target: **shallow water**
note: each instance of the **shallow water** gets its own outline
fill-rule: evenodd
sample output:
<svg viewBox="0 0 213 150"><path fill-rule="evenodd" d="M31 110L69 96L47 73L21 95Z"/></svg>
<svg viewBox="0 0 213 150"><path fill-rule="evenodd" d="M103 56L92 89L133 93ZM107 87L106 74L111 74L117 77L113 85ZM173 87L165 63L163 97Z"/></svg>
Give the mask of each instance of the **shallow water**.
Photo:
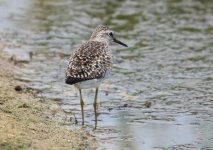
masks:
<svg viewBox="0 0 213 150"><path fill-rule="evenodd" d="M72 86L64 85L64 72L70 53L82 43L88 39L94 27L99 24L106 24L116 31L118 38L130 47L124 48L118 45L113 46L114 64L112 75L107 81L102 84L98 98L99 104L98 130L92 131L94 124L93 106L94 90L84 90L86 130L88 130L101 141L100 149L197 149L213 149L213 47L213 2L209 0L189 0L185 1L157 0L101 2L93 0L93 2L64 0L59 2L55 0L18 0L0 0L0 37L2 42L14 45L4 50L16 55L16 60L24 60L30 63L24 63L20 75L20 79L28 82L29 87L40 90L39 95L56 100L67 114L71 112L75 114L80 123L81 119L78 91ZM31 60L29 56L31 51L33 55ZM151 102L151 106L147 107L148 102ZM73 126L80 127L80 124Z"/></svg>

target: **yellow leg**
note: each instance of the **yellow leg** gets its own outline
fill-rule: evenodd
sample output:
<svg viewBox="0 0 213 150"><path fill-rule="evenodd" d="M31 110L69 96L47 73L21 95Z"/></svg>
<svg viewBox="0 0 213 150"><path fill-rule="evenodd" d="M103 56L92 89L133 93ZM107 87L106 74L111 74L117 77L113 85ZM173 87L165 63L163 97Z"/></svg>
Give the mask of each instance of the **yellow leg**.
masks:
<svg viewBox="0 0 213 150"><path fill-rule="evenodd" d="M80 103L81 107L82 119L82 125L84 125L84 102L82 96L81 89L79 89L80 97Z"/></svg>
<svg viewBox="0 0 213 150"><path fill-rule="evenodd" d="M94 106L95 120L95 130L97 126L97 115L98 117L97 110L97 98L98 92L98 88L96 88L96 91L93 105Z"/></svg>

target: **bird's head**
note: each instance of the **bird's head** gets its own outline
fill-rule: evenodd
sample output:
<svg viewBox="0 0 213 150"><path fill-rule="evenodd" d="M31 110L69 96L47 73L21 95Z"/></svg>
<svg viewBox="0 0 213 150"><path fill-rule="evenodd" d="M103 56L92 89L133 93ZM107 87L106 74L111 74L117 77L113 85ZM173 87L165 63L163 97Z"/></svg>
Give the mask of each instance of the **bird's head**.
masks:
<svg viewBox="0 0 213 150"><path fill-rule="evenodd" d="M94 32L93 32L91 37L90 40L95 41L107 43L109 45L114 42L124 46L127 47L128 47L127 45L120 41L115 38L114 33L114 32L107 27L102 25L99 25L99 26L95 28Z"/></svg>

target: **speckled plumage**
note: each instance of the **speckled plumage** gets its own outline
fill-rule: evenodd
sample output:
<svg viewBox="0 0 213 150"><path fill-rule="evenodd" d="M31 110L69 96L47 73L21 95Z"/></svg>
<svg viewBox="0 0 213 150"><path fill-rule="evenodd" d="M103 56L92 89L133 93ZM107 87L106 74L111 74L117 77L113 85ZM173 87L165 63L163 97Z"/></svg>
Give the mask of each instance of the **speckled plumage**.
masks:
<svg viewBox="0 0 213 150"><path fill-rule="evenodd" d="M71 85L73 84L80 88L79 82L84 82L84 81L96 79L101 81L110 73L112 66L112 58L111 51L109 47L109 44L102 42L90 40L89 41L83 44L77 49L74 52L70 57L69 63L66 70L66 83ZM103 30L105 31L109 29L108 28L103 26L101 29L100 25L93 33L91 37L92 40L95 37L97 33Z"/></svg>
<svg viewBox="0 0 213 150"><path fill-rule="evenodd" d="M103 43L95 41L88 41L79 48L71 55L69 63L66 70L66 83L69 84L73 84L84 81L88 80L97 79L101 79L105 78L106 73L110 71L112 66L112 62L111 51L108 46Z"/></svg>
<svg viewBox="0 0 213 150"><path fill-rule="evenodd" d="M127 47L127 45L116 39L113 35L113 33L108 27L100 25L95 29L90 38L89 41L83 44L71 54L70 59L68 65L66 69L66 76L65 83L72 85L72 84L76 86L78 88L80 96L80 100L82 115L82 125L84 125L84 101L83 101L81 89L95 87L96 91L93 106L94 106L95 118L95 129L97 126L97 100L98 90L99 86L104 79L108 76L111 71L112 65L112 56L110 47L110 43L113 42L120 44L126 47Z"/></svg>

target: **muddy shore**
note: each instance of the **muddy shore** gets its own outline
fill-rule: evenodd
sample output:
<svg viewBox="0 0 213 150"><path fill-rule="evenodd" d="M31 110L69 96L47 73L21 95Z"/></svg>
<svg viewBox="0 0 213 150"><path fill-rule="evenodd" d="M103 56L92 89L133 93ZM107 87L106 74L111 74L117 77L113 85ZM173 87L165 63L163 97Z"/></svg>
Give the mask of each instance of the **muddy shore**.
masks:
<svg viewBox="0 0 213 150"><path fill-rule="evenodd" d="M60 121L53 117L55 112L49 106L55 102L53 101L39 98L35 97L35 91L28 89L25 84L21 82L16 80L16 75L14 74L14 70L19 69L11 63L6 58L0 57L0 122L0 149L52 149L96 149L97 143L95 139L88 133L84 129L79 129L72 131L68 130L65 125L72 124L68 121Z"/></svg>

